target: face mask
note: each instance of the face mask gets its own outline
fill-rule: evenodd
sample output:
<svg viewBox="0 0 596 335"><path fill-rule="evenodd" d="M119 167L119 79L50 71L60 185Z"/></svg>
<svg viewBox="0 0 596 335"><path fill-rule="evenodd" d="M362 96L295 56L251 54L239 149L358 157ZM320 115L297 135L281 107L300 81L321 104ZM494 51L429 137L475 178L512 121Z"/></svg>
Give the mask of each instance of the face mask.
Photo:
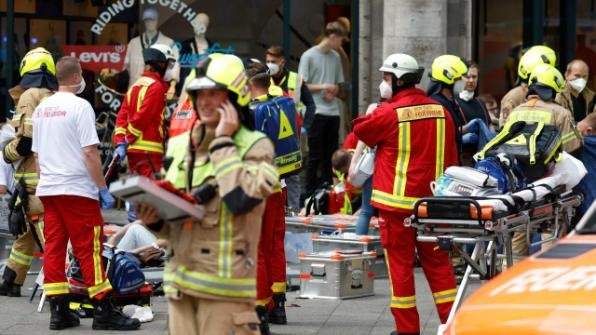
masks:
<svg viewBox="0 0 596 335"><path fill-rule="evenodd" d="M474 96L474 92L472 91L462 90L459 94L460 99L464 100L465 101L470 101Z"/></svg>
<svg viewBox="0 0 596 335"><path fill-rule="evenodd" d="M585 79L581 78L576 78L576 79L569 81L569 83L573 89L577 92L581 93L585 87L587 83L587 82Z"/></svg>
<svg viewBox="0 0 596 335"><path fill-rule="evenodd" d="M279 65L278 65L275 63L268 63L266 64L269 69L269 73L272 77L273 76L279 73L280 69Z"/></svg>
<svg viewBox="0 0 596 335"><path fill-rule="evenodd" d="M389 99L392 97L393 93L391 85L384 80L380 83L379 88L381 98L388 99Z"/></svg>
<svg viewBox="0 0 596 335"><path fill-rule="evenodd" d="M455 94L459 94L461 92L465 90L465 81L463 80L460 80L456 81L453 87L453 91Z"/></svg>
<svg viewBox="0 0 596 335"><path fill-rule="evenodd" d="M173 69L174 68L168 68L165 72L165 73L163 77L164 81L169 82L172 80L173 80L173 74L174 76Z"/></svg>
<svg viewBox="0 0 596 335"><path fill-rule="evenodd" d="M78 86L79 86L79 87L76 93L74 94L79 95L85 90L86 86L86 83L83 77L81 80L81 81Z"/></svg>

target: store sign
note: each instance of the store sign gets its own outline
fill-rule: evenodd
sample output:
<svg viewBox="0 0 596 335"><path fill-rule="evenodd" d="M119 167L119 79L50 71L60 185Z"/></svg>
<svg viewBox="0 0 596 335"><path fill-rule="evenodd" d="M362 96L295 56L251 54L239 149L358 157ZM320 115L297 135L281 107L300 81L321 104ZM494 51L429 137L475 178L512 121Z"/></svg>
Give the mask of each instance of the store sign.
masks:
<svg viewBox="0 0 596 335"><path fill-rule="evenodd" d="M107 7L106 10L99 14L97 19L91 28L92 33L100 36L104 28L112 19L122 12L134 6L136 0L117 0ZM161 6L169 9L180 14L190 23L198 14L186 3L180 0L139 0L139 2L142 6L146 5Z"/></svg>
<svg viewBox="0 0 596 335"><path fill-rule="evenodd" d="M98 73L103 69L113 69L117 71L121 71L124 65L124 61L126 54L126 46L122 45L97 45L93 46L81 45L64 45L64 54L74 57L79 59L82 68L91 71Z"/></svg>
<svg viewBox="0 0 596 335"><path fill-rule="evenodd" d="M208 47L204 53L197 54L195 53L185 53L180 55L178 60L180 67L185 68L195 68L199 62L205 59L211 54L215 53L234 54L235 50L231 45L226 48L222 47L219 43L215 43ZM182 49L181 43L177 42L175 46L178 50Z"/></svg>

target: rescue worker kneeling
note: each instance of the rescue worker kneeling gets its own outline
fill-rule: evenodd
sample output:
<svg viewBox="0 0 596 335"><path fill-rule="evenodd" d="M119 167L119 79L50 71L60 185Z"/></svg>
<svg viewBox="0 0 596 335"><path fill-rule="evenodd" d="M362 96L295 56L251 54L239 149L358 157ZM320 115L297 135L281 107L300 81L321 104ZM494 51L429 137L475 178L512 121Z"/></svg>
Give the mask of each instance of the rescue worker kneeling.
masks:
<svg viewBox="0 0 596 335"><path fill-rule="evenodd" d="M273 164L274 151L272 143L264 134L250 130L246 126L249 97L246 74L242 61L234 55L212 54L196 68L197 78L188 83L187 90L193 101L199 119L190 132L170 139L166 156L172 160L165 177L177 187L191 193L205 208L205 218L182 224L166 224L158 218L155 209L145 203L138 207L139 218L151 229L170 242L172 254L164 273L164 287L169 303L169 325L171 334L259 334L259 322L254 308L256 295L256 260L265 200L279 185L279 176Z"/></svg>
<svg viewBox="0 0 596 335"><path fill-rule="evenodd" d="M386 59L380 69L383 73L383 81L380 86L381 95L388 99L371 113L354 121L354 134L369 147L377 146L371 203L379 209L381 242L384 247L391 285L391 310L395 319L397 332L391 334L419 334L420 328L416 300L413 271L417 252L432 292L441 322L445 323L456 295L456 283L448 253L442 250L434 243L417 242L415 228L404 226L404 220L410 216L415 201L422 197L431 196L430 183L441 175L446 167L457 164L458 158L455 127L451 115L445 108L426 96L424 92L414 87L419 81L424 70L413 57L403 54L393 54Z"/></svg>

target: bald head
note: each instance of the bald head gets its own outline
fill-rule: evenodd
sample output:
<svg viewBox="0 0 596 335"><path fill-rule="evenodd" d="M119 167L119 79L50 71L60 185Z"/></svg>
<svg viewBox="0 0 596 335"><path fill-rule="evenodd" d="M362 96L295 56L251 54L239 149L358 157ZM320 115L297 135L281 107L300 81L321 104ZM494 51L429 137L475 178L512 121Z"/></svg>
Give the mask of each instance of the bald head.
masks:
<svg viewBox="0 0 596 335"><path fill-rule="evenodd" d="M576 59L571 61L568 65L565 74L566 81L570 81L579 78L588 79L589 71L589 67L584 61L579 59Z"/></svg>

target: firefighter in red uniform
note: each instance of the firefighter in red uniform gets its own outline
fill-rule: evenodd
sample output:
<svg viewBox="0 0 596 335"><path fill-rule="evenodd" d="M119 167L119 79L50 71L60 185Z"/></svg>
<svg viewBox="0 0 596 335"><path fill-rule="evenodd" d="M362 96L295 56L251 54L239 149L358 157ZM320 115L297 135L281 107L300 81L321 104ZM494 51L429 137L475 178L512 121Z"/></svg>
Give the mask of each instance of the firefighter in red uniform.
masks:
<svg viewBox="0 0 596 335"><path fill-rule="evenodd" d="M164 150L164 124L166 95L168 85L176 59L170 47L160 44L155 44L143 51L145 67L142 77L135 82L128 91L118 114L113 139L115 146L115 152L121 160L128 156L129 172L153 178L154 173L161 171Z"/></svg>
<svg viewBox="0 0 596 335"><path fill-rule="evenodd" d="M456 294L456 283L448 254L433 243L417 243L415 228L404 226L403 221L410 215L416 199L432 195L429 183L439 177L448 166L457 164L457 149L454 124L449 112L414 86L419 82L424 70L413 57L403 54L393 54L388 57L380 69L383 73L383 81L380 86L381 97L387 99L372 113L354 121L354 134L369 147L377 147L371 204L380 210L380 231L390 277L392 293L391 310L396 322L396 330L391 334L419 334L420 330L416 301L413 270L417 252L432 292L442 322L446 321Z"/></svg>

